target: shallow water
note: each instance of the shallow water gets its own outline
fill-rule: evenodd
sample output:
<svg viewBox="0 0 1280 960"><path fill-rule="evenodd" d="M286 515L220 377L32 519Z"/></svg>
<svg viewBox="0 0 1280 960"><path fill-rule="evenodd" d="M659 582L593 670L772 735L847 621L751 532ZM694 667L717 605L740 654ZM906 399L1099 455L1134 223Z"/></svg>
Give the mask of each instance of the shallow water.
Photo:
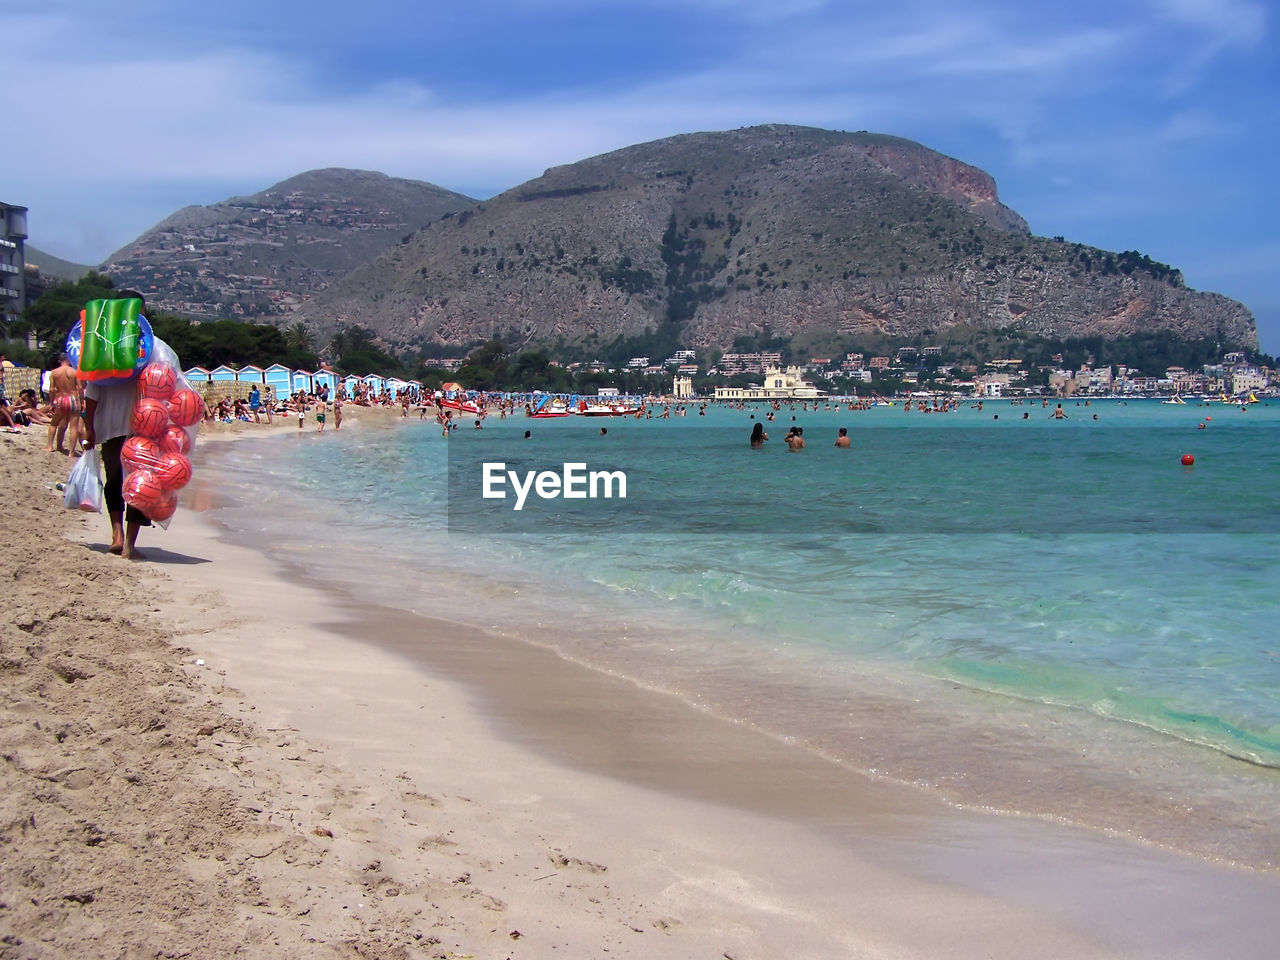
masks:
<svg viewBox="0 0 1280 960"><path fill-rule="evenodd" d="M887 406L863 412L782 410L764 450L749 450L746 435L766 409L722 410L663 420L488 420L479 432L467 421L447 442L433 423L416 421L228 445L202 459L234 501L216 516L238 535L368 599L549 645L573 660L617 672L870 773L920 784L958 803L1075 821L1214 856L1263 865L1280 863L1280 641L1276 630L1280 565L1280 405L1189 407L1097 401L1055 422L1044 408L998 402L928 416ZM481 497L481 470L486 461L514 470L560 470L567 461L627 474L627 499L513 501ZM793 416L805 429L808 449L791 455L780 441ZM852 450L831 447L837 426L850 427Z"/></svg>

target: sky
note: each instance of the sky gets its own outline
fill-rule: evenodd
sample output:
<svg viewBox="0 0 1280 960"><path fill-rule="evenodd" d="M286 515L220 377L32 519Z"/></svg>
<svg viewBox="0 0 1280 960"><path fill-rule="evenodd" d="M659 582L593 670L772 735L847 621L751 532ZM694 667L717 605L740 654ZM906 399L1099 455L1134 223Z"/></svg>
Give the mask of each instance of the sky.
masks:
<svg viewBox="0 0 1280 960"><path fill-rule="evenodd" d="M63 259L96 264L180 207L254 193L306 169L351 167L422 180L484 200L559 165L668 135L776 122L902 135L994 175L1002 201L1025 217L1034 232L1118 251L1133 249L1181 269L1188 286L1237 298L1255 312L1263 351L1280 355L1280 151L1280 6L1273 0L879 0L359 0L221 0L216 4L145 0L4 0L3 21L10 107L0 155L0 201L29 206L29 243Z"/></svg>

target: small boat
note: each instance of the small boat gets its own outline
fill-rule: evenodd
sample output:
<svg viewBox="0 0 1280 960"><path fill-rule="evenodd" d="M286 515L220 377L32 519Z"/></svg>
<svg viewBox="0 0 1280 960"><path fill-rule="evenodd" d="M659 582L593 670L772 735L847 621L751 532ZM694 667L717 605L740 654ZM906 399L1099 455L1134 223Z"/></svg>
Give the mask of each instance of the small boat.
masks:
<svg viewBox="0 0 1280 960"><path fill-rule="evenodd" d="M1180 395L1175 394L1168 399L1161 401L1164 404L1185 405L1186 401L1182 399Z"/></svg>
<svg viewBox="0 0 1280 960"><path fill-rule="evenodd" d="M571 412L561 398L553 398L549 395L544 395L537 401L536 405L525 404L526 417L540 419L560 418L569 416Z"/></svg>
<svg viewBox="0 0 1280 960"><path fill-rule="evenodd" d="M456 399L442 398L439 402L440 407L444 409L448 409L463 413L480 414L480 408L475 402L463 399Z"/></svg>
<svg viewBox="0 0 1280 960"><path fill-rule="evenodd" d="M634 416L642 411L643 407L626 407L619 404L605 404L599 403L589 404L581 400L576 411L577 415L595 417L602 416L611 417Z"/></svg>

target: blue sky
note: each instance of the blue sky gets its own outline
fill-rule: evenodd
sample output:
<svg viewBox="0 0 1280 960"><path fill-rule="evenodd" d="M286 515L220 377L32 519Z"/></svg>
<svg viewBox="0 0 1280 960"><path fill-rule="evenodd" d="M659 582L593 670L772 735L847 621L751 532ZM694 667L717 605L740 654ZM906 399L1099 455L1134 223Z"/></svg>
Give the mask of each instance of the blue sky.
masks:
<svg viewBox="0 0 1280 960"><path fill-rule="evenodd" d="M96 263L180 206L255 192L305 169L343 165L419 179L483 199L558 165L666 135L774 122L898 134L980 167L996 177L1002 200L1025 217L1035 232L1116 250L1135 249L1182 269L1189 286L1234 296L1255 311L1263 350L1280 354L1280 192L1277 188L1280 77L1275 6L1257 0L1130 0L1026 3L989 0L476 0L463 4L423 0L222 0L217 4L180 4L165 0L6 0L3 18L13 108L0 161L0 200L30 206L31 243L66 259Z"/></svg>

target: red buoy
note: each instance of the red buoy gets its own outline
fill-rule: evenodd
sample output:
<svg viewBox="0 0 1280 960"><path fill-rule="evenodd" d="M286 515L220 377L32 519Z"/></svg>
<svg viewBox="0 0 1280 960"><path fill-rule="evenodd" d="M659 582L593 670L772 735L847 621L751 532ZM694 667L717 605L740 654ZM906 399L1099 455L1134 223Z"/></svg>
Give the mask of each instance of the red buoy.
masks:
<svg viewBox="0 0 1280 960"><path fill-rule="evenodd" d="M1194 465L1195 459L1193 455L1189 453L1181 455L1181 465L1188 466Z"/></svg>

